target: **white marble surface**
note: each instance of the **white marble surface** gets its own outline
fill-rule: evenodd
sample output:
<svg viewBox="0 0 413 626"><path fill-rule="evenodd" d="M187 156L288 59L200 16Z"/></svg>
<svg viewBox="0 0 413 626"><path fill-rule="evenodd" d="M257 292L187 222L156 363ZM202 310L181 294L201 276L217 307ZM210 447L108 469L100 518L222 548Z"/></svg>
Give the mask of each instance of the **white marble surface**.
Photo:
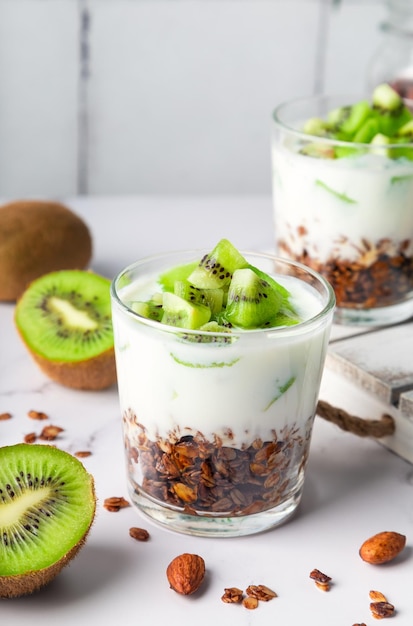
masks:
<svg viewBox="0 0 413 626"><path fill-rule="evenodd" d="M411 585L413 570L413 466L374 441L359 439L316 417L304 496L297 516L280 528L260 535L236 539L203 539L170 533L147 522L132 507L112 514L103 508L104 498L116 495L127 497L117 388L96 393L67 390L48 380L34 365L19 340L13 325L13 304L0 304L0 412L11 412L11 420L0 422L0 445L19 443L28 432L39 431L43 424L30 419L26 413L32 409L47 412L50 422L64 428L57 442L60 447L71 452L87 448L93 452L83 463L94 476L99 501L96 519L85 547L75 560L48 587L30 597L2 601L0 607L1 621L11 626L26 622L34 626L57 623L61 626L104 623L180 625L184 622L202 625L233 623L241 625L321 625L350 626L364 622L368 626L375 623L369 609L369 590L381 590L396 607L394 625L405 626L412 623ZM67 198L66 203L83 216L90 226L95 244L92 268L111 277L123 266L143 255L180 247L209 246L222 236L228 236L240 248L272 249L271 199L264 197L244 198L177 199L159 198ZM170 590L164 573L170 560L181 552L196 552L205 558L208 576L199 594L185 598ZM395 530L407 535L407 547L397 560L385 566L371 566L362 561L357 552L363 540L381 530ZM250 584L264 584L274 589L279 597L251 612L240 606L224 604L220 599L225 586L237 586L244 589ZM318 591L308 573L316 567L333 578L331 592ZM340 396L340 380L326 372L322 385L332 402ZM135 542L127 532L132 525L148 528L151 539L146 543ZM359 410L370 413L367 404Z"/></svg>

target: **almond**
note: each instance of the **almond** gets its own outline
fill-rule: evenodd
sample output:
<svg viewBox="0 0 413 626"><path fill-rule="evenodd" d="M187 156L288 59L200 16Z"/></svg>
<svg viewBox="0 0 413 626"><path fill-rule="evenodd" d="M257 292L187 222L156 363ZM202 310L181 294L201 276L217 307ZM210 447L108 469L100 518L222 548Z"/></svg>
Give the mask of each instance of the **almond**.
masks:
<svg viewBox="0 0 413 626"><path fill-rule="evenodd" d="M397 532L389 531L383 531L367 539L361 546L359 550L360 557L365 561L372 564L380 564L388 562L392 560L404 549L406 542L406 536Z"/></svg>
<svg viewBox="0 0 413 626"><path fill-rule="evenodd" d="M184 553L174 558L167 567L167 577L171 588L178 593L185 595L189 595L197 591L202 583L205 575L205 563L203 558L195 554Z"/></svg>

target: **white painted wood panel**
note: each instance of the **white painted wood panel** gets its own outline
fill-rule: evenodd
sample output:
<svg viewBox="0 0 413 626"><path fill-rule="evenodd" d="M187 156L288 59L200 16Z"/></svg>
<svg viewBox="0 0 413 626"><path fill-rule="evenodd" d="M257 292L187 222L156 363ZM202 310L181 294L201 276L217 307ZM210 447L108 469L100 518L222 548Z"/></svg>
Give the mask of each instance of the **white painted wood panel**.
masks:
<svg viewBox="0 0 413 626"><path fill-rule="evenodd" d="M143 2L90 0L89 4L92 17L90 37L92 54L89 90L90 134L89 157L89 193L232 193L270 193L270 123L273 107L282 100L313 91L320 2L304 0L222 2L213 0L208 2L169 1Z"/></svg>
<svg viewBox="0 0 413 626"><path fill-rule="evenodd" d="M388 404L398 405L401 392L413 389L413 321L398 325L380 329L354 337L347 338L334 342L330 347L327 361L329 366L353 380L356 384L370 392Z"/></svg>
<svg viewBox="0 0 413 626"><path fill-rule="evenodd" d="M148 193L152 194L175 193L270 193L270 120L273 107L285 99L322 90L358 91L362 86L366 63L379 41L378 24L384 11L383 0L189 0L0 0L0 193L3 197L40 196L56 197L76 193ZM82 18L89 18L90 29L82 29ZM82 77L86 55L89 73Z"/></svg>
<svg viewBox="0 0 413 626"><path fill-rule="evenodd" d="M326 28L327 34L323 90L327 93L351 94L357 97L368 92L367 77L369 64L376 53L381 41L380 25L386 15L385 4L384 0L341 0L340 4L331 10Z"/></svg>
<svg viewBox="0 0 413 626"><path fill-rule="evenodd" d="M78 4L69 0L1 0L0 5L0 194L5 197L52 196L76 192L77 187L77 123L78 27Z"/></svg>

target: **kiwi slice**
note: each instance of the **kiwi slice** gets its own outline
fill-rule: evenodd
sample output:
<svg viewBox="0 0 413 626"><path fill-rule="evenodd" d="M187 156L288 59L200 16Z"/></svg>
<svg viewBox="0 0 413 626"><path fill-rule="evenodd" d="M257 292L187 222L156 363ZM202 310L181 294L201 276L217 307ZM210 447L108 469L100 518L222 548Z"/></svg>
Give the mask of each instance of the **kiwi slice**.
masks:
<svg viewBox="0 0 413 626"><path fill-rule="evenodd" d="M174 288L175 282L179 280L186 280L188 277L198 264L196 261L185 264L173 267L172 269L168 270L162 274L159 278L159 282L162 287L165 291L173 292Z"/></svg>
<svg viewBox="0 0 413 626"><path fill-rule="evenodd" d="M165 292L163 300L163 314L161 323L187 329L198 329L203 325L210 321L211 316L211 312L209 308L201 304L194 304L170 292Z"/></svg>
<svg viewBox="0 0 413 626"><path fill-rule="evenodd" d="M390 137L396 134L401 127L410 121L413 117L409 109L405 106L402 98L389 84L381 84L374 90L372 99L374 108L379 114L379 132Z"/></svg>
<svg viewBox="0 0 413 626"><path fill-rule="evenodd" d="M283 296L271 286L269 282L259 275L252 269L247 268L235 270L232 278L228 294L228 298L225 317L234 325L243 328L257 328L269 325L275 317L279 310L283 300Z"/></svg>
<svg viewBox="0 0 413 626"><path fill-rule="evenodd" d="M162 302L158 302L157 300L152 299L147 301L135 301L129 304L132 311L143 317L157 321L161 321L163 313Z"/></svg>
<svg viewBox="0 0 413 626"><path fill-rule="evenodd" d="M174 289L174 293L184 299L196 304L202 304L209 307L213 315L218 313L222 308L224 300L224 291L222 288L210 289L201 289L196 287L186 280L179 280L175 282Z"/></svg>
<svg viewBox="0 0 413 626"><path fill-rule="evenodd" d="M355 104L341 107L330 112L328 116L328 122L332 130L336 133L341 133L346 137L351 138L372 114L369 102L367 100L363 100Z"/></svg>
<svg viewBox="0 0 413 626"><path fill-rule="evenodd" d="M95 516L96 502L93 479L79 460L68 453L52 446L33 444L18 444L0 448L0 598L16 597L32 593L50 582L83 546Z"/></svg>
<svg viewBox="0 0 413 626"><path fill-rule="evenodd" d="M363 125L358 129L353 138L354 143L369 143L373 138L379 131L379 122L377 117L372 117L367 119Z"/></svg>
<svg viewBox="0 0 413 626"><path fill-rule="evenodd" d="M187 280L196 287L203 289L207 289L224 288L228 286L235 270L247 267L248 263L241 253L237 250L229 240L225 239L221 239L209 254L205 255L197 266L188 277Z"/></svg>
<svg viewBox="0 0 413 626"><path fill-rule="evenodd" d="M313 117L308 119L305 123L303 127L303 132L311 135L323 137L328 136L329 131L329 127L325 120L317 117Z"/></svg>
<svg viewBox="0 0 413 626"><path fill-rule="evenodd" d="M82 270L63 270L46 274L32 282L18 301L15 310L15 323L22 340L38 365L52 379L66 386L81 389L102 389L116 382L116 373L110 297L110 283L108 279L91 272Z"/></svg>

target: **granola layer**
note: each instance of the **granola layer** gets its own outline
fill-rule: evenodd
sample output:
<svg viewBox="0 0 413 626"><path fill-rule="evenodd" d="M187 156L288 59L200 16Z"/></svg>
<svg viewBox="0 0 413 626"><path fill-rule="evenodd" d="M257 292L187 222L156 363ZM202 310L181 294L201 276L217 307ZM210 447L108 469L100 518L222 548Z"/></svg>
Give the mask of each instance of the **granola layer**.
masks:
<svg viewBox="0 0 413 626"><path fill-rule="evenodd" d="M375 244L362 239L358 247L360 254L356 260L341 259L337 257L331 257L324 262L310 256L304 247L300 254L294 253L284 239L277 243L281 254L302 263L323 275L331 284L335 292L338 307L353 309L371 309L394 305L404 300L413 288L413 257L406 254L406 250L410 248L412 242L407 238L399 244L396 249L391 245L391 254L388 240L382 240Z"/></svg>
<svg viewBox="0 0 413 626"><path fill-rule="evenodd" d="M125 445L129 462L129 475L135 489L166 505L180 508L190 515L238 516L261 512L278 505L293 495L301 483L309 451L311 418L306 420L307 427L304 432L295 426L285 427L280 432L272 431L271 438L264 441L257 438L247 445L238 447L224 445L219 437L207 441L202 432L190 437L171 432L167 438L158 438L152 442L147 436L145 427L137 422L136 418L130 411L125 413L124 418L133 428L125 438Z"/></svg>

